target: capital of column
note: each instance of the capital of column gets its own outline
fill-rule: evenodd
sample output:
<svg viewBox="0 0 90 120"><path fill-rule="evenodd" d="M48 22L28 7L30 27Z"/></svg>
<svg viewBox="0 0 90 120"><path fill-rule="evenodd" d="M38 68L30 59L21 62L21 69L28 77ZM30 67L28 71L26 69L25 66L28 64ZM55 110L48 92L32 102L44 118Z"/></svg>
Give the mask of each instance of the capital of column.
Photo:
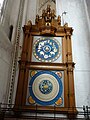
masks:
<svg viewBox="0 0 90 120"><path fill-rule="evenodd" d="M29 34L30 30L32 26L32 21L31 23L30 19L26 25L24 25L23 30L25 34Z"/></svg>
<svg viewBox="0 0 90 120"><path fill-rule="evenodd" d="M70 36L69 37L72 35L73 31L72 27L65 27L66 36Z"/></svg>

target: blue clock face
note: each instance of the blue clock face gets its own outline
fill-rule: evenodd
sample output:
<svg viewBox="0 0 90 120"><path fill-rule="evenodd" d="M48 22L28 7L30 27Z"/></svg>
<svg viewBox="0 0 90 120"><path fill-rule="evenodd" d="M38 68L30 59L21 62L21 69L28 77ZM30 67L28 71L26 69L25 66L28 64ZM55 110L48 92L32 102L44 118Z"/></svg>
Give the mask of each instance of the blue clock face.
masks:
<svg viewBox="0 0 90 120"><path fill-rule="evenodd" d="M37 103L41 105L51 105L56 103L54 102L57 102L60 97L61 97L63 89L62 80L61 82L61 77L58 76L57 71L56 73L51 71L40 71L36 73L31 79L29 83L29 92L32 99Z"/></svg>
<svg viewBox="0 0 90 120"><path fill-rule="evenodd" d="M48 37L43 37L39 38L39 39L35 41L33 49L33 54L36 59L43 62L52 62L58 59L59 58L61 53L60 48L60 44L56 39Z"/></svg>

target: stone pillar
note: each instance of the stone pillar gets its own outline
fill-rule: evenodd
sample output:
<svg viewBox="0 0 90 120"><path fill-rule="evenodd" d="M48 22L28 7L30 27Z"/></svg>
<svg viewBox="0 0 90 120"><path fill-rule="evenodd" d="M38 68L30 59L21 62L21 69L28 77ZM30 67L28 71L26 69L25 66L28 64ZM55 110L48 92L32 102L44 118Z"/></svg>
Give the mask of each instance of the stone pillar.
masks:
<svg viewBox="0 0 90 120"><path fill-rule="evenodd" d="M1 19L1 25L2 25L5 32L8 37L9 35L9 31L10 21L10 17L12 8L13 2L12 0L6 0L5 3L6 4L4 9L2 18Z"/></svg>
<svg viewBox="0 0 90 120"><path fill-rule="evenodd" d="M20 0L20 5L19 9L18 18L16 30L15 43L14 41L15 45L14 46L13 59L12 65L11 78L9 90L8 103L11 104L12 104L13 99L13 95L14 96L16 91L14 91L15 81L15 76L16 78L15 74L16 76L16 71L18 59L18 53L19 47L20 35L22 24L23 11L24 7L24 0Z"/></svg>

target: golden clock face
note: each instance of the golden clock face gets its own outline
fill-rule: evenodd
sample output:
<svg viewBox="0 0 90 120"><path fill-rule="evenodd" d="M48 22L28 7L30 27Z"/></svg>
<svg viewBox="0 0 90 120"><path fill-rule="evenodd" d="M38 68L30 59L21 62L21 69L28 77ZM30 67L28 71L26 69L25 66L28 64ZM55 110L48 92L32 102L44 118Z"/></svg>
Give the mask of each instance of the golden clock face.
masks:
<svg viewBox="0 0 90 120"><path fill-rule="evenodd" d="M34 43L33 50L33 54L35 58L39 61L44 62L54 62L55 61L60 57L61 53L61 45L58 40L52 37L41 37L37 39Z"/></svg>

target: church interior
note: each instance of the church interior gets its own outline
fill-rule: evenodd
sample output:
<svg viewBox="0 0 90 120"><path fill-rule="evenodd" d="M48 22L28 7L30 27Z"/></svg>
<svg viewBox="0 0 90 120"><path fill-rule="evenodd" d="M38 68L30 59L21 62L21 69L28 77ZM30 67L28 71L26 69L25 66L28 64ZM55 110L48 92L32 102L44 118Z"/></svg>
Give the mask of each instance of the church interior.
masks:
<svg viewBox="0 0 90 120"><path fill-rule="evenodd" d="M0 120L53 120L80 120L78 119L89 120L90 118L90 0L13 0L0 0Z"/></svg>

